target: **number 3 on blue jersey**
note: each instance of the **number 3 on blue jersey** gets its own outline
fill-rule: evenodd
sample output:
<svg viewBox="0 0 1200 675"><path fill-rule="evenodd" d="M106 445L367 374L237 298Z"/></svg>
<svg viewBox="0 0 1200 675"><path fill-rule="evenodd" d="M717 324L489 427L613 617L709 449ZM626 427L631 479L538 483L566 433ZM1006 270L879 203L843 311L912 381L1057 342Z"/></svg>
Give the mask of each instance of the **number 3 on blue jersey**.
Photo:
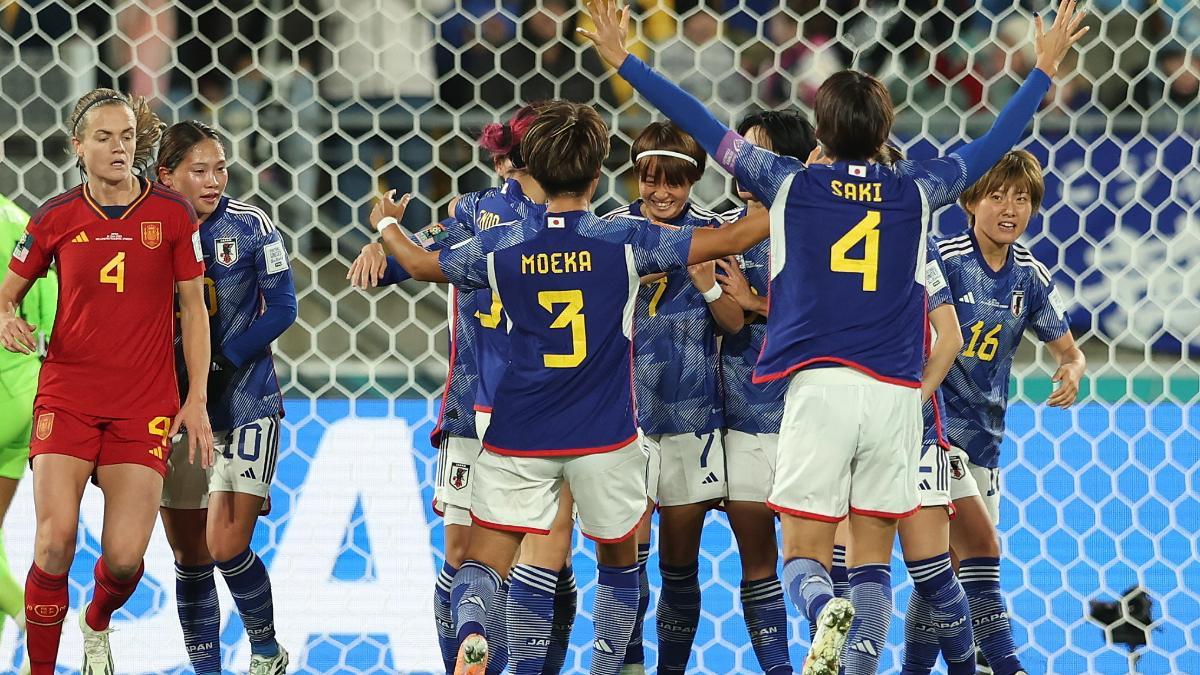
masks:
<svg viewBox="0 0 1200 675"><path fill-rule="evenodd" d="M573 368L581 364L587 355L586 324L582 311L584 302L582 290L548 290L538 292L538 302L547 311L553 313L556 305L567 305L556 317L550 325L551 329L563 329L567 328L571 329L572 352L568 354L543 354L544 365L549 368Z"/></svg>
<svg viewBox="0 0 1200 675"><path fill-rule="evenodd" d="M879 211L867 211L866 216L831 246L830 270L834 272L856 273L863 276L862 291L873 292L877 290L877 280L879 261L879 247L880 233L878 229L881 219ZM848 258L847 253L860 241L864 242L864 254L862 258Z"/></svg>

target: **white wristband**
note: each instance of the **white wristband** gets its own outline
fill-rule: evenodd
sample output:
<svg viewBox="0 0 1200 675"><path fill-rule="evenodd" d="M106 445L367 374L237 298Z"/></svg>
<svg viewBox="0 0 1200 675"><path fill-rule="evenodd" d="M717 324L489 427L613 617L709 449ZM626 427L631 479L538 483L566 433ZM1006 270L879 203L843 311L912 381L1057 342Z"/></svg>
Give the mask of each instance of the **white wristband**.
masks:
<svg viewBox="0 0 1200 675"><path fill-rule="evenodd" d="M381 232L389 226L394 225L398 225L399 221L394 217L389 216L383 218L378 222L376 226L377 232Z"/></svg>
<svg viewBox="0 0 1200 675"><path fill-rule="evenodd" d="M707 304L711 304L720 298L723 294L723 290L719 283L716 283L712 288L707 291L702 293L702 296Z"/></svg>

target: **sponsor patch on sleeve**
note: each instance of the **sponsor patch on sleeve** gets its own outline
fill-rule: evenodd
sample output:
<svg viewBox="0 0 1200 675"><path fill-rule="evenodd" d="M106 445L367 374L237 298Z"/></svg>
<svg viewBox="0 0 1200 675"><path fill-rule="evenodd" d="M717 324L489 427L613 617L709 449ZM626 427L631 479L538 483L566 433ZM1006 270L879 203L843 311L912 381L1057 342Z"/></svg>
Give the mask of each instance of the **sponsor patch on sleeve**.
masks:
<svg viewBox="0 0 1200 675"><path fill-rule="evenodd" d="M275 240L263 247L266 270L268 274L273 274L281 272L288 269L289 265L287 255L282 241Z"/></svg>
<svg viewBox="0 0 1200 675"><path fill-rule="evenodd" d="M21 262L25 262L30 251L33 245L34 240L33 235L26 231L23 237L17 243L13 253L13 258Z"/></svg>
<svg viewBox="0 0 1200 675"><path fill-rule="evenodd" d="M928 261L926 264L926 280L925 284L927 294L932 295L947 287L947 283L939 265L934 261Z"/></svg>
<svg viewBox="0 0 1200 675"><path fill-rule="evenodd" d="M191 241L196 262L203 262L203 255L199 230L198 229L191 234Z"/></svg>
<svg viewBox="0 0 1200 675"><path fill-rule="evenodd" d="M1067 306L1058 289L1053 287L1049 295L1049 302L1056 315L1062 317L1066 317L1067 313Z"/></svg>

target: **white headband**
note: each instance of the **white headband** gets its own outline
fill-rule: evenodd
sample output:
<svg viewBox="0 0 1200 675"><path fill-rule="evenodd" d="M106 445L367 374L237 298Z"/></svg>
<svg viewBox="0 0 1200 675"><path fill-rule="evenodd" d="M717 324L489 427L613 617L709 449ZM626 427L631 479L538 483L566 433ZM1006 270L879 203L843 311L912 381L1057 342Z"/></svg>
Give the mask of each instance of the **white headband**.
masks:
<svg viewBox="0 0 1200 675"><path fill-rule="evenodd" d="M686 160L694 166L698 166L697 162L694 158L684 154L667 150L650 150L639 153L634 159L635 163L646 157L653 156L663 156L676 158Z"/></svg>

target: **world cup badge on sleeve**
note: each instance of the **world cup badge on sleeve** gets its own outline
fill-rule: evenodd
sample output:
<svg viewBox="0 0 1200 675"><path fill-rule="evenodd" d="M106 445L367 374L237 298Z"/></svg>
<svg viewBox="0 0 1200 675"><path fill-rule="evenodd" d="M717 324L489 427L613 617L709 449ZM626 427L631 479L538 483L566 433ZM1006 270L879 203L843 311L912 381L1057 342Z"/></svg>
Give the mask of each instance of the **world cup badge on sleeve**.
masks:
<svg viewBox="0 0 1200 675"><path fill-rule="evenodd" d="M215 256L218 263L226 267L231 267L238 259L237 239L233 237L228 238L219 238L214 240Z"/></svg>
<svg viewBox="0 0 1200 675"><path fill-rule="evenodd" d="M1025 303L1025 292L1022 290L1013 290L1010 302L1010 310L1015 317L1021 317Z"/></svg>
<svg viewBox="0 0 1200 675"><path fill-rule="evenodd" d="M141 222L141 242L149 249L156 249L162 244L162 223L158 221Z"/></svg>
<svg viewBox="0 0 1200 675"><path fill-rule="evenodd" d="M51 434L54 422L54 413L50 412L40 414L37 419L35 432L38 440L46 440Z"/></svg>

